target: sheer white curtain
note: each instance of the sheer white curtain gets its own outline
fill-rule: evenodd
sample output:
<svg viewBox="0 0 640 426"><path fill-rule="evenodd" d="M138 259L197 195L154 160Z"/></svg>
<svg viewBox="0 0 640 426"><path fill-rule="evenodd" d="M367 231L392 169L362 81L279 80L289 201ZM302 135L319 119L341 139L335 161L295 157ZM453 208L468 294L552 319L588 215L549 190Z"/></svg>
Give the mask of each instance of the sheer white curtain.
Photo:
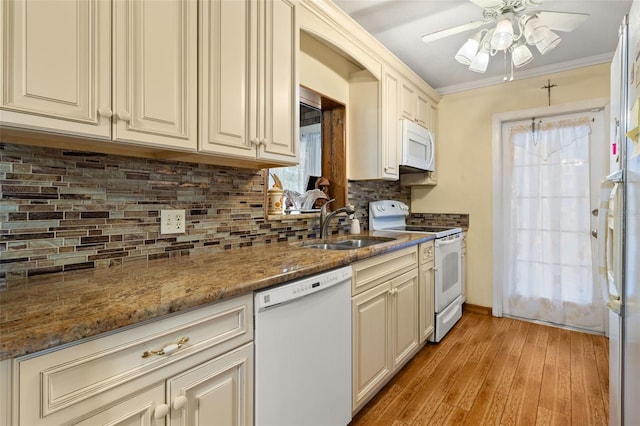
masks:
<svg viewBox="0 0 640 426"><path fill-rule="evenodd" d="M308 180L310 176L321 176L322 143L321 128L320 124L315 124L300 128L300 149L299 164L295 166L273 169L272 172L276 173L282 181L284 189L292 190L302 194L306 191Z"/></svg>
<svg viewBox="0 0 640 426"><path fill-rule="evenodd" d="M516 123L506 123L503 127L505 162L505 177L510 178L510 184L505 185L504 201L505 237L505 278L503 300L504 314L600 332L604 330L604 309L592 270L590 199L590 154L591 116L583 115L569 118L540 120Z"/></svg>

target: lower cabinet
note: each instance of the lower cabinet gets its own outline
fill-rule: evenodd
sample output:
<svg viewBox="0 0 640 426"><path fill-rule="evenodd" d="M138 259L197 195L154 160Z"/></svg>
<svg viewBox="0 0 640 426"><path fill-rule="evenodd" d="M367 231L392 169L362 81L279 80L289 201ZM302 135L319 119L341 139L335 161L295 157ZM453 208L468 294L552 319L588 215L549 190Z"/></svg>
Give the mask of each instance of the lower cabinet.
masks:
<svg viewBox="0 0 640 426"><path fill-rule="evenodd" d="M419 305L420 303L419 315L420 343L424 343L431 335L434 331L435 314L434 309L434 253L434 241L419 244Z"/></svg>
<svg viewBox="0 0 640 426"><path fill-rule="evenodd" d="M249 425L253 423L253 361L254 351L253 344L249 343L235 350L172 378L167 383L168 404L170 411L170 425L204 425L213 423L223 425Z"/></svg>
<svg viewBox="0 0 640 426"><path fill-rule="evenodd" d="M84 426L107 425L119 426L130 425L163 425L168 417L168 425L204 425L213 423L223 425L243 425L252 424L253 378L253 344L249 343L229 353L212 360L133 395L128 396L125 401L74 424Z"/></svg>
<svg viewBox="0 0 640 426"><path fill-rule="evenodd" d="M13 414L11 424L32 426L55 425L183 425L206 424L242 425L253 424L253 300L250 294L109 334L60 349L23 357L13 360L13 380L16 385L11 404Z"/></svg>
<svg viewBox="0 0 640 426"><path fill-rule="evenodd" d="M354 283L354 289L369 288L352 294L353 388L352 407L355 414L391 377L400 368L416 353L420 346L420 337L418 329L419 305L419 282L416 247L406 249L353 264L355 278L372 276L367 271L375 271L376 285L371 288ZM386 275L381 274L380 265L388 264ZM409 266L413 259L413 267Z"/></svg>

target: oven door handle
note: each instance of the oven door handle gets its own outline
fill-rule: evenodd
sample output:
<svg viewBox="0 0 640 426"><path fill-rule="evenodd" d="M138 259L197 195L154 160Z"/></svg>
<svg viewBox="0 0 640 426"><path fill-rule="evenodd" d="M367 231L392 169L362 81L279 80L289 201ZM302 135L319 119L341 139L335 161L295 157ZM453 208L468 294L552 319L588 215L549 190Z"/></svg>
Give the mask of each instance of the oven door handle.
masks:
<svg viewBox="0 0 640 426"><path fill-rule="evenodd" d="M460 241L460 237L456 237L456 238L448 240L438 239L435 240L435 245L438 246L443 246L461 242Z"/></svg>

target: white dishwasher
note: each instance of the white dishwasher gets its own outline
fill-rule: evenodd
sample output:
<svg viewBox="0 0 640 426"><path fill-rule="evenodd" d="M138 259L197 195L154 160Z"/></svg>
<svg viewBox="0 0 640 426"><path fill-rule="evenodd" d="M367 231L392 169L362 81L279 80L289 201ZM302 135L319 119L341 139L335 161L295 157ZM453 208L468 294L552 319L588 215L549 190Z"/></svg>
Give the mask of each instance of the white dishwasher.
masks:
<svg viewBox="0 0 640 426"><path fill-rule="evenodd" d="M328 426L343 426L351 422L351 281L352 267L344 267L264 290L255 293L255 414L255 426L305 426L309 425Z"/></svg>

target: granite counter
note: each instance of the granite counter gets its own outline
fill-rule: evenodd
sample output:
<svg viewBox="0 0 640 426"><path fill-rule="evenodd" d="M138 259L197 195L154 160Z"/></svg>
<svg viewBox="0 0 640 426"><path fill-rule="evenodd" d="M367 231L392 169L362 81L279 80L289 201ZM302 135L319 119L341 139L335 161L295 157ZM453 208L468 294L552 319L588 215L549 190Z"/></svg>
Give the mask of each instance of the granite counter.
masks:
<svg viewBox="0 0 640 426"><path fill-rule="evenodd" d="M182 311L346 265L359 260L433 239L430 235L383 232L375 232L376 236L392 236L395 240L353 250L321 250L303 247L297 243L273 243L262 246L222 251L205 251L187 256L143 262L132 262L120 266L96 270L67 272L28 278L18 283L12 283L8 290L0 293L0 360L26 355Z"/></svg>

